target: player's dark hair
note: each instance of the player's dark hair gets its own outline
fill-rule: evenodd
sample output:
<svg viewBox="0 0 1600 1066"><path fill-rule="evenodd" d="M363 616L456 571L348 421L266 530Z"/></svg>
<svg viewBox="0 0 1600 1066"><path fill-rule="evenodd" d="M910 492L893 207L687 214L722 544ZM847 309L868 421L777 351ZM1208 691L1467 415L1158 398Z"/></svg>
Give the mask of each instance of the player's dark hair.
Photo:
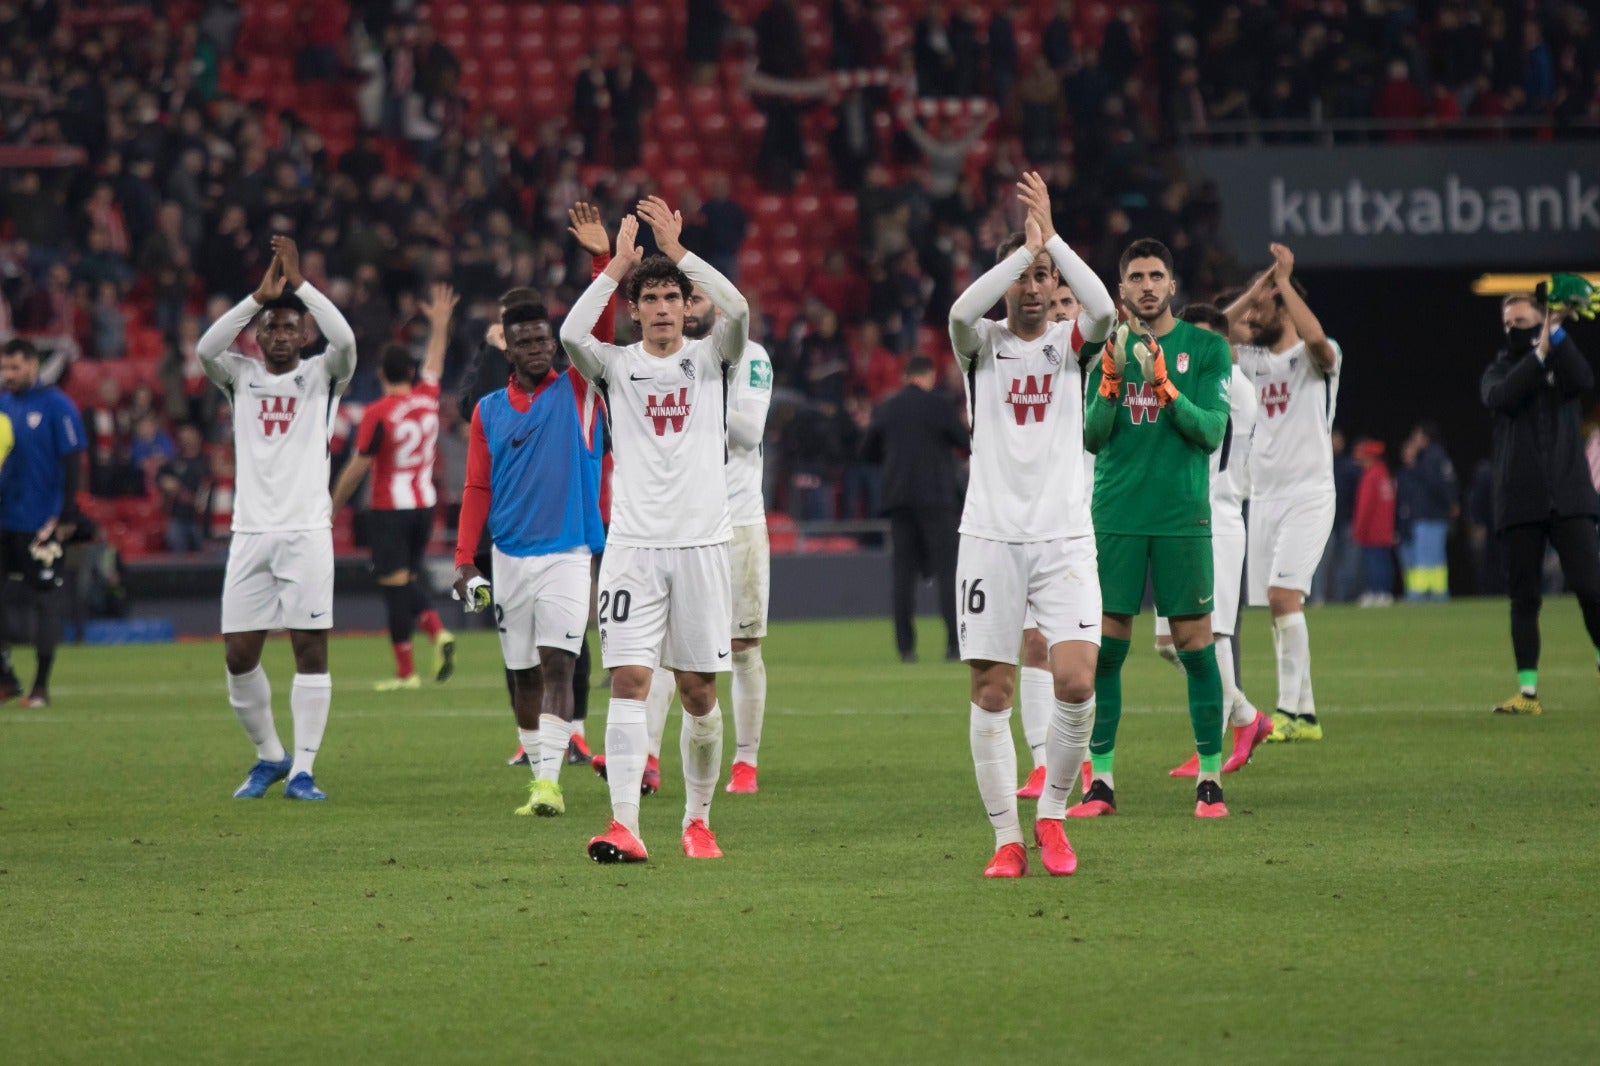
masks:
<svg viewBox="0 0 1600 1066"><path fill-rule="evenodd" d="M1225 308L1229 307L1244 295L1245 290L1237 288L1224 291L1218 294L1213 303L1218 307Z"/></svg>
<svg viewBox="0 0 1600 1066"><path fill-rule="evenodd" d="M391 342L383 346L380 352L379 369L382 380L387 383L397 385L410 383L415 379L416 363L410 349L403 345Z"/></svg>
<svg viewBox="0 0 1600 1066"><path fill-rule="evenodd" d="M631 273L627 280L627 297L629 302L635 304L646 287L664 285L673 285L679 288L685 303L691 294L693 286L690 280L671 259L660 253L646 257Z"/></svg>
<svg viewBox="0 0 1600 1066"><path fill-rule="evenodd" d="M1003 261L1017 250L1025 245L1026 241L1025 232L1017 231L1010 234L1000 242L996 249L996 263Z"/></svg>
<svg viewBox="0 0 1600 1066"><path fill-rule="evenodd" d="M38 362L41 357L39 350L30 340L20 337L15 337L5 343L3 350L5 355L20 355L29 361Z"/></svg>
<svg viewBox="0 0 1600 1066"><path fill-rule="evenodd" d="M535 302L524 302L511 305L502 313L502 327L508 331L513 325L529 322L549 321L546 307L543 303Z"/></svg>
<svg viewBox="0 0 1600 1066"><path fill-rule="evenodd" d="M1440 433L1439 424L1435 421L1428 418L1417 423L1414 427L1414 431L1423 434L1431 442L1437 442L1440 438Z"/></svg>
<svg viewBox="0 0 1600 1066"><path fill-rule="evenodd" d="M1174 260L1172 254L1165 244L1152 238L1137 239L1127 247L1120 257L1118 270L1119 276L1125 276L1131 261L1141 258L1157 258L1162 262L1170 278L1175 274Z"/></svg>
<svg viewBox="0 0 1600 1066"><path fill-rule="evenodd" d="M294 293L286 291L277 297L265 303L262 307L262 311L281 310L294 311L303 317L307 312L307 308L301 299Z"/></svg>
<svg viewBox="0 0 1600 1066"><path fill-rule="evenodd" d="M508 290L499 297L498 301L502 311L514 305L522 303L541 303L542 299L538 291L530 287L520 286Z"/></svg>
<svg viewBox="0 0 1600 1066"><path fill-rule="evenodd" d="M912 356L907 362L904 373L905 378L910 379L932 373L934 368L930 358L923 356Z"/></svg>
<svg viewBox="0 0 1600 1066"><path fill-rule="evenodd" d="M1226 338L1230 326L1227 317L1215 304L1200 302L1190 302L1175 316L1180 320L1191 324L1204 325Z"/></svg>

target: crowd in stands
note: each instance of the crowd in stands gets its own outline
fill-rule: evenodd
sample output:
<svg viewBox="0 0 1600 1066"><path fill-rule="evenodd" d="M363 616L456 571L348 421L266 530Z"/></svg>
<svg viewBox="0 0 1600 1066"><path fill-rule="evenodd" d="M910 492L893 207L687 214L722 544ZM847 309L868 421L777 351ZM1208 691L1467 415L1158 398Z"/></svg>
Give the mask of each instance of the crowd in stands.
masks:
<svg viewBox="0 0 1600 1066"><path fill-rule="evenodd" d="M343 309L357 336L361 365L347 398L348 417L378 394L374 361L383 342L425 343L416 295L441 279L463 292L445 387L481 344L504 289L534 286L559 318L589 278L589 261L566 232L568 206L587 199L613 223L646 191L665 194L686 216L685 242L742 284L755 310L753 333L772 351L780 388L769 428L769 505L800 519L869 518L876 512L876 472L856 462L856 441L911 353L942 355L948 307L1020 221L1012 189L1023 169L1040 168L1052 185L1057 228L1107 278L1130 236L1154 236L1172 247L1189 296L1208 296L1237 280L1214 190L1187 182L1173 145L1184 131L1233 118L1445 116L1442 93L1461 114L1542 116L1555 121L1600 114L1595 39L1581 5L1469 2L1183 3L716 0L489 4L452 0L175 0L135 2L0 0L11 35L0 57L0 110L8 159L0 177L0 332L40 337L94 435L89 486L95 496L135 501L112 516L131 550L191 550L226 531L228 409L194 356L202 328L255 284L272 232L296 234L306 275ZM460 482L455 439L443 442L445 498ZM952 360L943 359L952 404L961 391Z"/></svg>

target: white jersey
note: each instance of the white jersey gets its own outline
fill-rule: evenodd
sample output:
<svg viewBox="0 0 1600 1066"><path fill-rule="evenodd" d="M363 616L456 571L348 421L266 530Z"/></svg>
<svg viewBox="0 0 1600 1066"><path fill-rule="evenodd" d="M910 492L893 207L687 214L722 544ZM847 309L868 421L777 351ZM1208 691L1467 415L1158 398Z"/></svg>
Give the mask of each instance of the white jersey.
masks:
<svg viewBox="0 0 1600 1066"><path fill-rule="evenodd" d="M1256 345L1237 345L1238 365L1248 376L1258 396L1259 405L1248 470L1252 499L1283 499L1333 493L1331 431L1335 415L1343 352L1330 338L1335 357L1334 368L1325 376L1316 366L1303 340L1278 354Z"/></svg>
<svg viewBox="0 0 1600 1066"><path fill-rule="evenodd" d="M726 469L727 439L724 374L742 358L747 340L749 306L722 275L690 253L678 265L723 311L711 333L698 340L683 340L678 350L663 358L647 354L642 342L623 347L598 341L589 333L617 284L606 274L596 278L572 308L560 331L561 340L578 372L605 389L611 424L614 460L608 544L644 548L695 547L726 543L732 536Z"/></svg>
<svg viewBox="0 0 1600 1066"><path fill-rule="evenodd" d="M1240 366L1234 366L1229 383L1230 423L1226 444L1211 454L1211 483L1212 535L1243 535L1246 530L1242 509L1243 501L1250 496L1248 464L1258 406L1254 389Z"/></svg>
<svg viewBox="0 0 1600 1066"><path fill-rule="evenodd" d="M329 341L325 354L303 359L285 374L271 374L262 361L225 350L261 307L250 296L212 325L197 347L208 376L229 396L233 414L236 489L231 529L237 533L290 532L331 528L330 444L338 398L347 386L355 366L354 337L341 315L326 298L305 282L297 292Z"/></svg>
<svg viewBox="0 0 1600 1066"><path fill-rule="evenodd" d="M1082 388L1075 350L1082 345L1075 322L1051 323L1035 341L1020 340L1004 323L984 319L974 325L981 344L970 356L957 351L957 361L963 370L972 425L971 475L960 527L961 534L1012 543L1044 541L1091 534L1093 530L1084 483Z"/></svg>
<svg viewBox="0 0 1600 1066"><path fill-rule="evenodd" d="M763 438L772 396L773 368L767 351L756 342L747 342L743 361L728 371L728 421L727 476L731 522L734 527L765 524L763 484L764 447Z"/></svg>

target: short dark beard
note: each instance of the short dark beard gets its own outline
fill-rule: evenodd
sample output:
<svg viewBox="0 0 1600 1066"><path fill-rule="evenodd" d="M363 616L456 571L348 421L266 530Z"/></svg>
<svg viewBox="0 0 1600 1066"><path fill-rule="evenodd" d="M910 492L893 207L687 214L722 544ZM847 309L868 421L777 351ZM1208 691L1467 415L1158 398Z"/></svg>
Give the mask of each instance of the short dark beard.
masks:
<svg viewBox="0 0 1600 1066"><path fill-rule="evenodd" d="M708 335L714 327L714 316L710 315L704 317L685 314L683 326L683 334L685 338L692 340L700 339ZM702 322L705 322L704 328L700 327Z"/></svg>
<svg viewBox="0 0 1600 1066"><path fill-rule="evenodd" d="M1281 321L1276 321L1270 326L1258 325L1254 327L1256 343L1260 346L1270 348L1274 347L1283 337L1284 329Z"/></svg>

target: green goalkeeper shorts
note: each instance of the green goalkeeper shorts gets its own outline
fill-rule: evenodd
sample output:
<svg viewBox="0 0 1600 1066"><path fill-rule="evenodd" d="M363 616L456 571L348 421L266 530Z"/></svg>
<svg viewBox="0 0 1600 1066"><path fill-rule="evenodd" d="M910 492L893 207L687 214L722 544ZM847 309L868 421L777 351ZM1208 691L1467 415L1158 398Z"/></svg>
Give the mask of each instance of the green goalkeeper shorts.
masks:
<svg viewBox="0 0 1600 1066"><path fill-rule="evenodd" d="M1168 618L1210 614L1215 602L1212 544L1209 536L1160 536L1111 534L1097 534L1098 565L1104 613L1136 616L1141 610L1147 566L1151 574L1157 613Z"/></svg>

